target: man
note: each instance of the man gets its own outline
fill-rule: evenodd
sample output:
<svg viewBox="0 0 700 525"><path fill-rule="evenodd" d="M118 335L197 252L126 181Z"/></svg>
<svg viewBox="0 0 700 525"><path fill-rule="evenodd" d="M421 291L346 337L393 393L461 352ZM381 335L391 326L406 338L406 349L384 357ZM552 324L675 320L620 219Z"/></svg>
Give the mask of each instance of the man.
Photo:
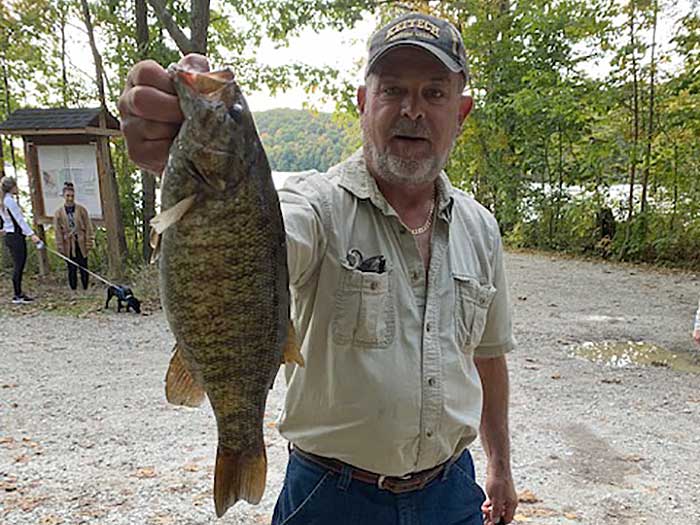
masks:
<svg viewBox="0 0 700 525"><path fill-rule="evenodd" d="M466 56L461 36L450 23L421 14L409 13L391 21L371 37L365 84L357 92L363 135L363 149L325 174L311 173L290 178L280 196L287 234L294 321L300 336L307 367L287 367L288 391L279 429L292 446L285 482L273 516L273 524L381 524L462 525L510 523L517 504L510 466L508 422L508 374L504 354L514 347L501 241L496 221L482 206L451 186L442 170L474 101L461 93L467 80ZM119 105L130 155L141 167L161 172L182 118L170 81L161 67L151 61L133 67ZM485 492L474 482L473 462L467 448L480 430L488 461ZM183 62L201 69L209 67L203 57L189 55Z"/></svg>
<svg viewBox="0 0 700 525"><path fill-rule="evenodd" d="M57 251L81 267L80 269L67 261L68 279L69 285L72 290L77 290L77 273L79 269L82 288L87 290L90 276L86 270L88 265L88 254L94 243L94 230L86 208L75 202L75 190L73 182L65 182L63 189L64 205L58 208L54 214L54 228Z"/></svg>

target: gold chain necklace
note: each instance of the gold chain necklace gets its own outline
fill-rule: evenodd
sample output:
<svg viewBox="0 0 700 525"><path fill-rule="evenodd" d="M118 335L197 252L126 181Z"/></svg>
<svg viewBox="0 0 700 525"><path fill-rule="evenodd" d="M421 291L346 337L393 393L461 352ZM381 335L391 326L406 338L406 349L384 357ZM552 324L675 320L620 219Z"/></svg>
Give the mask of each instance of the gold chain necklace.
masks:
<svg viewBox="0 0 700 525"><path fill-rule="evenodd" d="M433 195L430 208L426 222L421 226L417 228L413 229L409 228L410 233L414 236L420 235L426 232L431 227L433 219L435 204L435 195Z"/></svg>

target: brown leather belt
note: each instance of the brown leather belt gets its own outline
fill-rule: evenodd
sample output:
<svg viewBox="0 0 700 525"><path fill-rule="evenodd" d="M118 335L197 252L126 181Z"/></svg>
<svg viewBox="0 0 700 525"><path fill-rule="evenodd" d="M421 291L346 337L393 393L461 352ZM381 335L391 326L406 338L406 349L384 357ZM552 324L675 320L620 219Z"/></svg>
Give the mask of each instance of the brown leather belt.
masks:
<svg viewBox="0 0 700 525"><path fill-rule="evenodd" d="M370 484L375 485L381 489L397 494L419 490L423 488L430 482L438 477L445 469L450 462L448 461L430 469L425 470L399 477L387 476L377 474L351 466L339 460L319 456L302 450L297 447L293 447L291 452L298 455L302 458L323 468L339 474L343 472L343 467L349 467L351 470L351 477L359 481Z"/></svg>

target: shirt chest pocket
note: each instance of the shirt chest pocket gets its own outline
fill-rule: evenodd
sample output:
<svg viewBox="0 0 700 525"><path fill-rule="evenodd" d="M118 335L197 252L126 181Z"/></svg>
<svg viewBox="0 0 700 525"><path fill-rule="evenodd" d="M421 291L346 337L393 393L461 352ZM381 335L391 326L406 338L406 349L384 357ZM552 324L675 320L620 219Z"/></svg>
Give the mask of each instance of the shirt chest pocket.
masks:
<svg viewBox="0 0 700 525"><path fill-rule="evenodd" d="M396 326L394 305L391 296L391 268L382 273L363 272L343 264L340 269L340 282L336 294L332 330L334 343L366 348L385 348L393 341Z"/></svg>
<svg viewBox="0 0 700 525"><path fill-rule="evenodd" d="M464 275L452 273L455 289L455 312L456 334L459 347L465 350L475 348L479 343L483 334L489 307L496 292L495 288L489 284L480 284L477 279Z"/></svg>

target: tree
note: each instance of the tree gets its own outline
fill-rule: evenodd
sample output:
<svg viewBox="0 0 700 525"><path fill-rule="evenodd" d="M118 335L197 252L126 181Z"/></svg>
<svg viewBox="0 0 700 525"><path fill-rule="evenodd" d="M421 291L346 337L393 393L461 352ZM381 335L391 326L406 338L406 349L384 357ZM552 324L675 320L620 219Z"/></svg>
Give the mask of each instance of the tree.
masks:
<svg viewBox="0 0 700 525"><path fill-rule="evenodd" d="M111 152L108 139L101 137L97 139L98 158L101 158L107 171L104 177L105 186L101 189L104 193L103 202L107 203L104 210L108 241L110 248L108 252L110 273L118 278L123 272L123 261L127 252L123 221L119 196L119 191L114 172ZM94 31L89 6L87 0L81 0L83 19L86 28L93 57L96 73L95 79L101 108L99 120L100 127L106 129L106 119L108 111L105 94L104 83L105 74L101 56L95 42Z"/></svg>
<svg viewBox="0 0 700 525"><path fill-rule="evenodd" d="M144 261L149 262L151 258L152 251L150 242L148 242L150 229L150 222L156 215L155 201L156 193L156 185L155 176L147 170L141 170L142 200L142 208L143 212L142 221L142 250ZM148 58L149 43L148 16L146 0L135 0L136 44L140 60Z"/></svg>

